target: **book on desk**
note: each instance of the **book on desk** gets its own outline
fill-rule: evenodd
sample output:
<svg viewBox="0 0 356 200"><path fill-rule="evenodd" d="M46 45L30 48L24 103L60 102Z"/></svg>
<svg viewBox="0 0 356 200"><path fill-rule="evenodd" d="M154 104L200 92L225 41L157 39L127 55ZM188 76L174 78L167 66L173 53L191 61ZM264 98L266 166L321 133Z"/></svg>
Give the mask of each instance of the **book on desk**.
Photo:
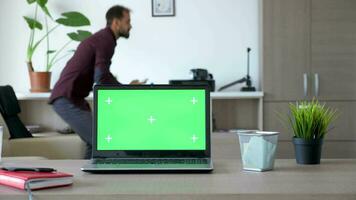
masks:
<svg viewBox="0 0 356 200"><path fill-rule="evenodd" d="M44 172L22 171L12 171L0 170L0 184L13 187L20 189L25 190L27 189L26 185L28 185L31 190L36 190L55 187L67 186L73 184L73 175L65 173L59 172Z"/></svg>

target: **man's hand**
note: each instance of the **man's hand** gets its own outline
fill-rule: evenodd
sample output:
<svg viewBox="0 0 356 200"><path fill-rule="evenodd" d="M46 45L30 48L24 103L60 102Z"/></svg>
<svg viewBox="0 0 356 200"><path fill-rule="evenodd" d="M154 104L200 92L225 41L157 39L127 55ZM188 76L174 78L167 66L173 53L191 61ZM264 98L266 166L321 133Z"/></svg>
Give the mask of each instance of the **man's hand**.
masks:
<svg viewBox="0 0 356 200"><path fill-rule="evenodd" d="M140 85L144 84L149 80L147 79L146 79L140 82L138 79L136 79L132 81L131 80L130 85Z"/></svg>

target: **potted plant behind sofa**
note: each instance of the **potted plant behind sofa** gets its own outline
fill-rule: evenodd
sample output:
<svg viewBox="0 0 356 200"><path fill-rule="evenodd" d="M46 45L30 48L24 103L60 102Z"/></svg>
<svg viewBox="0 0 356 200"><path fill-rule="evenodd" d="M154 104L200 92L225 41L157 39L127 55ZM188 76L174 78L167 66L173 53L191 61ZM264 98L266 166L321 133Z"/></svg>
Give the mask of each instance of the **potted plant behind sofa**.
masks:
<svg viewBox="0 0 356 200"><path fill-rule="evenodd" d="M61 13L62 17L54 21L56 24L55 26L49 29L48 22L49 17L53 22L53 19L46 5L47 5L48 0L26 0L29 5L35 4L35 13L33 18L24 16L24 18L27 23L30 30L30 35L29 42L27 48L27 67L29 72L31 87L30 92L46 92L50 91L51 69L54 64L65 57L65 56L58 57L68 45L69 45L70 41L64 44L58 51L54 50L50 50L49 41L49 35L60 26L77 27L85 26L90 25L89 19L82 14L78 12L69 12ZM34 54L38 47L45 38L47 42L46 61L46 71L35 71L33 65L32 58ZM78 30L78 32L69 33L67 34L72 41L81 41L92 34L88 31ZM35 34L43 29L43 25L38 20L38 8L41 8L45 16L45 27L46 25L45 33L39 40L35 41Z"/></svg>
<svg viewBox="0 0 356 200"><path fill-rule="evenodd" d="M336 110L325 107L325 104L321 105L317 100L312 100L314 101L308 102L304 101L296 104L289 104L290 114L288 117L288 122L292 129L294 135L293 140L294 147L296 156L296 160L298 164L320 164L321 153L323 141L329 129L329 126L336 118L337 111Z"/></svg>

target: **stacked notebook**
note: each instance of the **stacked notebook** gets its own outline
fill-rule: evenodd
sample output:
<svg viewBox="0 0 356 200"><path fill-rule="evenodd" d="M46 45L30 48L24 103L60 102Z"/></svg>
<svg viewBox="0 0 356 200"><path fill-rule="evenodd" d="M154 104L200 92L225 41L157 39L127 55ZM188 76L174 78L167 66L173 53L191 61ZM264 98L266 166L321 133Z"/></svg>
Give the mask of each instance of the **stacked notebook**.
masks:
<svg viewBox="0 0 356 200"><path fill-rule="evenodd" d="M67 186L73 184L73 175L59 172L44 172L22 171L17 171L13 172L13 171L0 170L0 184L9 186L24 190L27 189L27 184L31 190L35 190L56 187Z"/></svg>

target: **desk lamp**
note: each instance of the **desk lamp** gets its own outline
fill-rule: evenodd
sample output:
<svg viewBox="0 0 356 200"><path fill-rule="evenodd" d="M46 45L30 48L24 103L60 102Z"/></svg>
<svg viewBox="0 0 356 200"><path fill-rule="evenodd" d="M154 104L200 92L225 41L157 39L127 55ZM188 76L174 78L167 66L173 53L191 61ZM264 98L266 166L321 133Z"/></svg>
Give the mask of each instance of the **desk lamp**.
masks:
<svg viewBox="0 0 356 200"><path fill-rule="evenodd" d="M247 50L247 75L244 77L240 79L226 85L225 85L218 89L218 91L221 91L236 84L242 83L246 82L246 86L241 88L241 91L256 91L256 88L252 86L252 84L250 74L250 54L251 48L248 47Z"/></svg>

